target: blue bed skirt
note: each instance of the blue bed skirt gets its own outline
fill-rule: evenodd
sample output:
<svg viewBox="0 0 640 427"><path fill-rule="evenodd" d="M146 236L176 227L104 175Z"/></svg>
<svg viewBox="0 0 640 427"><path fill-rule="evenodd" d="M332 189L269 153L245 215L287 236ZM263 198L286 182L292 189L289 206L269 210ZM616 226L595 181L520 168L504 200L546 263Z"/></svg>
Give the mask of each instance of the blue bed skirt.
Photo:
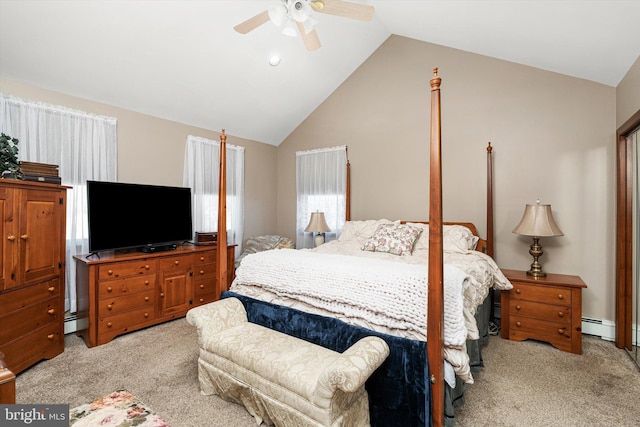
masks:
<svg viewBox="0 0 640 427"><path fill-rule="evenodd" d="M339 352L343 352L360 339L366 336L379 336L389 345L390 354L386 361L377 369L365 384L369 399L371 426L376 427L409 426L431 426L431 389L428 385L429 371L426 354L426 343L375 332L365 328L350 325L337 319L307 313L294 309L264 302L228 291L222 294L221 298L236 297L242 302L247 312L249 321L308 341Z"/></svg>

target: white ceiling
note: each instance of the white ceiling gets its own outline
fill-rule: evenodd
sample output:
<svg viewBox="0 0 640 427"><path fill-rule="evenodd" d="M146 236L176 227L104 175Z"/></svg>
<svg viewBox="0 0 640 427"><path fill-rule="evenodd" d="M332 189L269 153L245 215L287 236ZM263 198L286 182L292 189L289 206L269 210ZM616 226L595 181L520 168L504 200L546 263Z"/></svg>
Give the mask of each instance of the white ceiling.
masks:
<svg viewBox="0 0 640 427"><path fill-rule="evenodd" d="M283 36L273 24L267 23L247 35L235 33L233 26L263 11L276 0L243 1L203 0L162 1L124 0L65 1L61 0L0 0L0 76L87 99L216 131L225 128L228 134L277 146L391 35L395 34L544 69L613 86L617 85L640 54L640 1L636 0L441 0L406 1L400 0L352 0L376 7L376 16L370 23L316 13L317 29L322 45L318 51L305 51L300 39ZM278 67L268 66L268 57L279 54L283 60Z"/></svg>

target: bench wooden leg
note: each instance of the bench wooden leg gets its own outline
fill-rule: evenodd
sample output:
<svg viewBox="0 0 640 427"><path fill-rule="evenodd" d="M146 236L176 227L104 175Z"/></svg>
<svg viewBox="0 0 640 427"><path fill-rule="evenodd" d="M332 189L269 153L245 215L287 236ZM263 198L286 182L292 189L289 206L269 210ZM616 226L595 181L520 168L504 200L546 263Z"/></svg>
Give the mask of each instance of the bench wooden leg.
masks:
<svg viewBox="0 0 640 427"><path fill-rule="evenodd" d="M0 352L0 404L15 404L16 397L15 390L15 374L8 369L5 363L4 354Z"/></svg>

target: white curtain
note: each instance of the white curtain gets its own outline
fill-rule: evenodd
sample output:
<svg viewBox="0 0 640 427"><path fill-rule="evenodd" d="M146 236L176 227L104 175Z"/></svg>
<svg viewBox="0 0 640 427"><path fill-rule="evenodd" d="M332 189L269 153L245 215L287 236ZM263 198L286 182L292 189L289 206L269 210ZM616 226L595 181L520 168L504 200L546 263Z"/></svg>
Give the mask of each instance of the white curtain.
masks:
<svg viewBox="0 0 640 427"><path fill-rule="evenodd" d="M115 181L117 176L117 122L115 118L95 115L63 107L28 101L0 94L0 128L2 132L19 140L19 160L58 165L62 184L71 188L67 190L66 243L66 269L65 310L75 313L77 309L75 270L74 255L88 252L86 180Z"/></svg>
<svg viewBox="0 0 640 427"><path fill-rule="evenodd" d="M219 157L220 142L189 135L186 142L183 185L192 189L193 201L192 211L194 232L210 232L217 231L218 223ZM229 244L236 244L235 253L236 258L240 256L244 230L244 147L227 144L226 156L227 228Z"/></svg>
<svg viewBox="0 0 640 427"><path fill-rule="evenodd" d="M303 231L309 223L311 212L324 212L326 221L331 231L325 233L325 241L335 240L339 236L345 221L346 209L346 176L347 146L296 152L296 178L297 200L296 235L296 249L310 248L314 246L314 234Z"/></svg>

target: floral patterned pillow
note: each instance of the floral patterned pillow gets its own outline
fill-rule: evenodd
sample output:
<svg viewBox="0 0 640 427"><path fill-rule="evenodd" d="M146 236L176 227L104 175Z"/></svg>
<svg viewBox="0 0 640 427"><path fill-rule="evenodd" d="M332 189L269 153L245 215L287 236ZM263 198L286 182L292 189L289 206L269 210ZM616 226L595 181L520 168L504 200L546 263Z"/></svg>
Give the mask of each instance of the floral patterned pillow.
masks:
<svg viewBox="0 0 640 427"><path fill-rule="evenodd" d="M415 242L422 230L416 227L403 224L383 224L378 226L374 234L361 248L363 250L377 252L384 252L402 256L405 255L411 255L412 250Z"/></svg>

